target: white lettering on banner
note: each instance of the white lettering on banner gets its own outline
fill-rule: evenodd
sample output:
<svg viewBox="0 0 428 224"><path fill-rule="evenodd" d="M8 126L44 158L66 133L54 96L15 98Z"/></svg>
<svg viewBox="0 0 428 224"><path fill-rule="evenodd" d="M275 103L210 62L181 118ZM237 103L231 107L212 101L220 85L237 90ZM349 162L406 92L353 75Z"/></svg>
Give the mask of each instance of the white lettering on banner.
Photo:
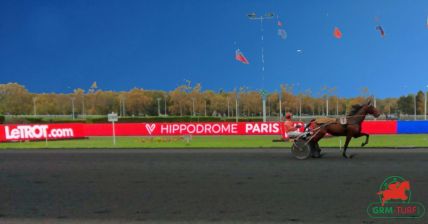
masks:
<svg viewBox="0 0 428 224"><path fill-rule="evenodd" d="M211 125L207 125L205 129L206 129L205 132L207 133L211 133Z"/></svg>
<svg viewBox="0 0 428 224"><path fill-rule="evenodd" d="M28 125L20 125L15 128L10 129L10 127L9 126L5 126L5 134L6 140L34 139L53 138L69 137L73 137L74 133L72 128L52 129L50 131L48 135L48 125L36 125L32 126Z"/></svg>
<svg viewBox="0 0 428 224"><path fill-rule="evenodd" d="M245 133L248 133L249 131L249 130L253 129L253 125L249 123L248 122L245 126Z"/></svg>
<svg viewBox="0 0 428 224"><path fill-rule="evenodd" d="M172 133L174 133L179 130L179 125L173 125Z"/></svg>
<svg viewBox="0 0 428 224"><path fill-rule="evenodd" d="M54 129L52 130L50 135L47 137L54 137L52 138L63 137L73 137L74 135L74 133L72 129L71 128L69 129Z"/></svg>
<svg viewBox="0 0 428 224"><path fill-rule="evenodd" d="M259 134L278 133L279 133L279 124L277 123L247 123L245 126L245 133Z"/></svg>
<svg viewBox="0 0 428 224"><path fill-rule="evenodd" d="M229 124L160 124L160 129L161 133L159 134L238 134L238 125L233 123Z"/></svg>
<svg viewBox="0 0 428 224"><path fill-rule="evenodd" d="M186 130L186 126L187 125L181 124L179 129L181 134L182 133Z"/></svg>
<svg viewBox="0 0 428 224"><path fill-rule="evenodd" d="M221 129L219 125L218 124L214 124L212 127L212 129L213 133L217 133L215 134L220 133Z"/></svg>
<svg viewBox="0 0 428 224"><path fill-rule="evenodd" d="M163 125L161 125L161 133L166 133L168 131L168 127Z"/></svg>

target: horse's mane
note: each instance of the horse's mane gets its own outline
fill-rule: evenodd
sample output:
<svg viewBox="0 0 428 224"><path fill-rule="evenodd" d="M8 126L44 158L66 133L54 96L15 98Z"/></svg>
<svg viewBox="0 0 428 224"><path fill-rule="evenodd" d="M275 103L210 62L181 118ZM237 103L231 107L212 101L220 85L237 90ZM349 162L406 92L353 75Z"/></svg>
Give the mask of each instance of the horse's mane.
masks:
<svg viewBox="0 0 428 224"><path fill-rule="evenodd" d="M363 106L362 104L354 104L356 105L352 105L351 111L349 112L348 116L352 116L356 114Z"/></svg>

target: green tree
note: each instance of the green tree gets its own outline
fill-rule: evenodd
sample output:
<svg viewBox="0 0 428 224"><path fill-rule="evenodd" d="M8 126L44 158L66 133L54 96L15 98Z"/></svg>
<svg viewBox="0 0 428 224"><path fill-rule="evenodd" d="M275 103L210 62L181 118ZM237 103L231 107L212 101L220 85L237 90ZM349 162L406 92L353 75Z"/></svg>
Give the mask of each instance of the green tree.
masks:
<svg viewBox="0 0 428 224"><path fill-rule="evenodd" d="M400 113L407 114L414 114L414 95L410 94L406 96L401 96L398 100L397 104L399 109Z"/></svg>
<svg viewBox="0 0 428 224"><path fill-rule="evenodd" d="M425 99L424 99L425 97L423 92L422 91L418 91L416 97L417 113L418 114L424 114L424 103Z"/></svg>
<svg viewBox="0 0 428 224"><path fill-rule="evenodd" d="M16 83L9 83L7 84L0 84L0 113L5 114L32 114L33 104L33 95L29 93L27 89L23 86Z"/></svg>
<svg viewBox="0 0 428 224"><path fill-rule="evenodd" d="M128 112L132 115L146 115L147 107L152 104L151 99L151 98L146 95L144 89L135 88L126 94L126 107Z"/></svg>

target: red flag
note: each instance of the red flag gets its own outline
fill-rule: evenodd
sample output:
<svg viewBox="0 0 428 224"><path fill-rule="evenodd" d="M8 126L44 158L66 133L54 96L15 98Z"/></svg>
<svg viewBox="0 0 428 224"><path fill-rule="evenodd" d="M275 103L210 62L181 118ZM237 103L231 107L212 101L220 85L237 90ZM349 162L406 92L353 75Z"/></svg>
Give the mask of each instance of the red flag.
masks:
<svg viewBox="0 0 428 224"><path fill-rule="evenodd" d="M236 60L241 62L245 64L249 64L249 62L240 50L241 49L237 49L235 53L235 58Z"/></svg>
<svg viewBox="0 0 428 224"><path fill-rule="evenodd" d="M277 35L278 34L281 38L281 39L285 40L287 38L287 34L285 30L283 29L278 29Z"/></svg>
<svg viewBox="0 0 428 224"><path fill-rule="evenodd" d="M334 30L333 34L335 38L339 39L342 38L342 33L338 27L335 27Z"/></svg>
<svg viewBox="0 0 428 224"><path fill-rule="evenodd" d="M377 30L379 31L382 38L385 36L385 33L382 27L381 26L377 26L376 29Z"/></svg>

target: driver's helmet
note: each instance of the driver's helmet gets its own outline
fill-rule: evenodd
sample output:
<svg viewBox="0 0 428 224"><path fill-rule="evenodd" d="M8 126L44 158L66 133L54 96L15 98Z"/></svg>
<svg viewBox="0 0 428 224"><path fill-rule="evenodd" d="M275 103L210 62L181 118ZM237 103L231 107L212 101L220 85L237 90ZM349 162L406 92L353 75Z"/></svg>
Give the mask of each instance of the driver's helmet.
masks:
<svg viewBox="0 0 428 224"><path fill-rule="evenodd" d="M293 117L292 113L288 112L287 112L285 116L286 119L292 119L292 115Z"/></svg>

